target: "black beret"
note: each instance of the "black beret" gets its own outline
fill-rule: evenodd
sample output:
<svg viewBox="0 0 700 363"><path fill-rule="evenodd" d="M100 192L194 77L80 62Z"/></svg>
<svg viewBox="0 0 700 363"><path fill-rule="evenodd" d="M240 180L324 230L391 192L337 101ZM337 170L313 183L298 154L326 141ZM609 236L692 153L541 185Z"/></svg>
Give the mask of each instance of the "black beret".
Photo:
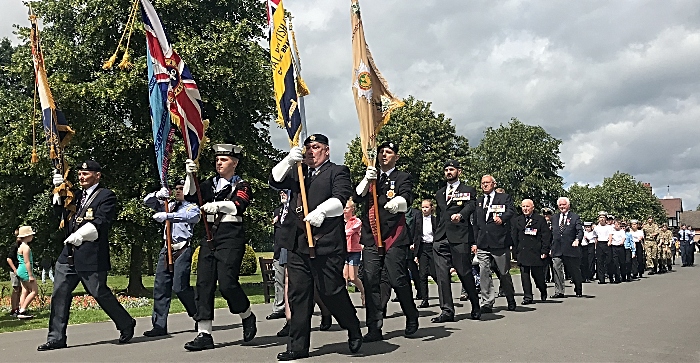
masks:
<svg viewBox="0 0 700 363"><path fill-rule="evenodd" d="M312 134L305 139L303 145L307 145L312 142L316 142L321 143L327 145L329 145L329 139L325 135L319 134Z"/></svg>
<svg viewBox="0 0 700 363"><path fill-rule="evenodd" d="M180 186L184 186L185 184L185 179L179 179L174 183L174 187Z"/></svg>
<svg viewBox="0 0 700 363"><path fill-rule="evenodd" d="M399 145L395 143L387 141L386 141L381 144L377 147L378 152L385 148L387 148L391 149L394 153L398 153L399 151Z"/></svg>
<svg viewBox="0 0 700 363"><path fill-rule="evenodd" d="M101 172L102 170L101 165L97 162L93 160L87 160L78 167L77 170L82 171L86 171Z"/></svg>
<svg viewBox="0 0 700 363"><path fill-rule="evenodd" d="M453 167L457 169L461 169L461 166L458 160L449 160L444 164L444 168L451 167Z"/></svg>

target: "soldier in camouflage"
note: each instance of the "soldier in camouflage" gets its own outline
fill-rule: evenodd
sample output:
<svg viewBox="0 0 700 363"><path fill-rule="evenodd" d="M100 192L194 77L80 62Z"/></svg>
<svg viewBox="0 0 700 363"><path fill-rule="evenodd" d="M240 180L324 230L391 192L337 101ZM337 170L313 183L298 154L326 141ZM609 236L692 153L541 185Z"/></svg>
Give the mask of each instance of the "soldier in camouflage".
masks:
<svg viewBox="0 0 700 363"><path fill-rule="evenodd" d="M653 275L657 272L658 264L658 248L657 239L659 232L659 228L657 224L653 221L653 217L649 216L646 222L642 225L642 229L644 233L644 249L646 257L646 267L650 270L649 275Z"/></svg>
<svg viewBox="0 0 700 363"><path fill-rule="evenodd" d="M671 232L664 223L661 228L658 236L659 256L659 267L661 273L672 270L671 259L671 249L670 247L673 242L673 236L672 232Z"/></svg>

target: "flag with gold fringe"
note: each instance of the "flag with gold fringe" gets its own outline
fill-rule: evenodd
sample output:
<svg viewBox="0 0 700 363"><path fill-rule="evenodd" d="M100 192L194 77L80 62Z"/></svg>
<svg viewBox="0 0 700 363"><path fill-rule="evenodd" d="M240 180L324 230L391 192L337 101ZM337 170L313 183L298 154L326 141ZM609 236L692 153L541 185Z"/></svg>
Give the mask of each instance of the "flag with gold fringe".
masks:
<svg viewBox="0 0 700 363"><path fill-rule="evenodd" d="M352 88L355 99L355 103L360 125L360 135L364 161L367 166L374 165L376 158L376 137L380 130L389 120L391 112L405 103L398 99L390 92L387 83L376 66L366 43L360 9L358 0L351 0L351 17L352 31L353 63Z"/></svg>
<svg viewBox="0 0 700 363"><path fill-rule="evenodd" d="M74 135L74 131L69 127L61 110L57 108L49 85L40 38L40 34L37 23L37 18L30 8L29 19L31 23L30 37L35 76L35 104L37 93L40 103L44 132L49 150L49 157L54 168L66 179L69 171L65 161L64 149ZM71 204L73 197L70 183L66 181L54 189L54 195L62 198L64 206L71 213L75 213L75 206ZM34 146L32 154L32 162L38 162L38 156L36 152L36 140ZM35 106L32 111L32 122L34 119ZM60 203L56 198L55 202Z"/></svg>
<svg viewBox="0 0 700 363"><path fill-rule="evenodd" d="M299 90L296 88L292 49L290 45L289 34L282 0L267 0L269 30L270 28L270 51L273 76L273 81L277 111L277 123L286 129L291 146L299 145L299 136L302 130L302 119L299 106L300 98L308 94L308 90L300 77L296 80L299 84Z"/></svg>

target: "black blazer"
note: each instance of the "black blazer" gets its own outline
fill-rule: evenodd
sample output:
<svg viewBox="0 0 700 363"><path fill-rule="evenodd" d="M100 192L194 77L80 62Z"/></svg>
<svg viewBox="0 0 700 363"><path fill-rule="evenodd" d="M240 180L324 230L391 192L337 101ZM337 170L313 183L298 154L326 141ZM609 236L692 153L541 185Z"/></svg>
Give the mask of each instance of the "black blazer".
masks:
<svg viewBox="0 0 700 363"><path fill-rule="evenodd" d="M484 250L500 250L509 248L512 244L510 226L511 218L515 217L515 208L511 196L505 193L495 193L491 205L492 207L497 205L504 206L505 211L500 213L500 217L503 222L501 225L496 225L493 219L494 213L490 213L487 221L486 218L487 211L484 207L484 195L478 196L475 217L475 232L478 248Z"/></svg>
<svg viewBox="0 0 700 363"><path fill-rule="evenodd" d="M545 260L541 258L542 253L548 255L550 251L551 231L545 218L539 214L533 213L528 225L525 215L519 215L512 219L512 226L511 230L513 245L513 253L520 265L527 266L544 266ZM529 228L528 233L526 233L526 228Z"/></svg>
<svg viewBox="0 0 700 363"><path fill-rule="evenodd" d="M436 201L437 227L434 236L434 242L446 239L451 243L467 243L471 245L475 244L475 240L472 225L470 221L471 216L475 209L476 190L461 181L455 192L455 197L450 200L449 205L446 199L447 185L438 190L435 197ZM453 223L450 216L454 214L460 214L463 218L457 223Z"/></svg>
<svg viewBox="0 0 700 363"><path fill-rule="evenodd" d="M83 195L83 190L76 191L74 202L78 212L68 221L66 229L67 234L72 233L87 223L92 223L98 231L98 239L94 241L85 241L73 250L73 245L69 244L65 245L58 259L59 263L67 264L69 255L74 255L74 266L76 271L92 272L99 271L107 271L111 269L109 250L109 232L116 215L117 197L112 191L98 185L93 194L99 192L88 206L77 206ZM57 206L57 210L61 216L68 216L67 211L61 206ZM82 220L78 219L79 212L85 208L86 212Z"/></svg>
<svg viewBox="0 0 700 363"><path fill-rule="evenodd" d="M273 259L279 260L280 252L281 248L280 244L281 234L280 230L281 224L280 220L283 207L281 204L280 206L274 209L273 214Z"/></svg>
<svg viewBox="0 0 700 363"><path fill-rule="evenodd" d="M382 185L377 179L377 199L379 214L380 227L383 241L388 238L405 213L400 213L392 214L384 208L384 205L396 196L401 196L407 201L407 205L410 206L412 202L412 193L413 185L411 179L411 175L398 169L394 169ZM362 210L361 215L362 227L360 243L367 247L376 245L369 219L369 199L373 197L369 190L364 196L360 196L355 193L353 200L357 203L362 205ZM395 241L393 245L407 245L411 243L408 231L408 226L404 226L403 231ZM381 170L378 170L378 179L381 174Z"/></svg>
<svg viewBox="0 0 700 363"><path fill-rule="evenodd" d="M559 257L563 256L572 257L581 257L580 246L574 247L571 244L576 240L581 241L583 237L583 230L581 220L578 214L577 214L569 210L563 230L560 229L560 223L561 213L558 213L552 217L552 237L553 235L551 250L552 257Z"/></svg>
<svg viewBox="0 0 700 363"><path fill-rule="evenodd" d="M301 192L297 168L293 167L281 182L276 182L272 176L269 177L269 185L276 189L291 189L289 212L279 230L281 237L279 241L281 247L304 254L308 254L308 248L302 203ZM314 177L305 177L305 185L309 212L313 211L316 207L330 198L338 198L344 206L349 198L353 193L352 189L349 170L347 166L335 164L329 161L322 165ZM336 217L326 217L321 227L310 226L315 240L315 254L320 255L326 255L338 253L345 254L347 247L344 228L345 224L342 214ZM308 169L304 164L303 171L306 176Z"/></svg>
<svg viewBox="0 0 700 363"><path fill-rule="evenodd" d="M415 257L419 257L421 253L423 248L427 246L422 242L423 224L423 216L421 212L415 219L415 223L414 236L413 240L414 248L413 252ZM437 220L435 216L431 215L431 221L433 236L434 241L437 225ZM428 247L432 248L432 245L428 246Z"/></svg>

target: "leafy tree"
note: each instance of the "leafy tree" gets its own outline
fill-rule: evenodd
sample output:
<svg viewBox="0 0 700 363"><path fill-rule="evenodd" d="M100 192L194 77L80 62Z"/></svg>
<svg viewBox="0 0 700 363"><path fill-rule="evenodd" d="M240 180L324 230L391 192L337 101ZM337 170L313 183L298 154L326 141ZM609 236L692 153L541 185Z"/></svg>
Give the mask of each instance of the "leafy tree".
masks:
<svg viewBox="0 0 700 363"><path fill-rule="evenodd" d="M104 166L103 182L116 192L119 201L118 214L111 240L114 252L130 256L128 293L145 294L141 280L145 258L152 262L162 244L160 228L150 217L151 213L142 204L143 195L159 187L153 150L147 95L145 41L142 24L138 20L130 44L134 67L127 71L101 69L102 64L114 51L128 16L131 0L47 0L31 4L45 25L42 34L47 69L54 96L76 134L67 151L70 166L92 157ZM252 183L255 199L247 213L247 232L252 241L266 241L270 233L268 212L273 208L274 195L267 187L267 173L280 152L271 146L268 121L273 118L274 104L272 93L268 51L261 46L265 23L265 4L256 0L235 1L162 0L154 2L174 47L188 64L198 84L204 102L203 116L211 121L207 135L213 143L234 142L244 146L246 155L237 172ZM39 227L41 239L50 240L51 250L57 253L62 245L63 232L56 231L57 222L50 214L50 166L45 158L36 165L30 164L31 140L30 111L32 107L34 79L26 27L18 30L25 43L13 48L5 40L0 45L0 116L6 126L0 149L0 181L5 182L0 194L0 204L13 207L0 209L0 232L7 236L22 222ZM183 175L184 149L176 144L171 176ZM213 153L208 146L201 156L201 176L213 174ZM40 145L40 155L47 155L45 148Z"/></svg>
<svg viewBox="0 0 700 363"><path fill-rule="evenodd" d="M604 179L603 184L595 186L575 184L569 187L567 194L571 201L572 209L581 215L584 220L595 221L600 210L613 214L616 218L645 220L651 214L657 223L663 224L667 223L665 211L656 197L640 182L636 181L634 177L625 173L616 172L613 176Z"/></svg>
<svg viewBox="0 0 700 363"><path fill-rule="evenodd" d="M431 108L431 103L410 96L404 100L405 105L392 113L389 123L382 128L378 136L378 142L391 141L398 143L400 156L397 166L402 170L409 173L413 176L414 188L414 206L419 207L421 199L434 198L436 192L444 183L444 163L450 159L457 159L466 169L469 164L469 147L468 140L464 137L456 134L455 128L450 119L441 113L437 114ZM358 184L364 175L366 167L362 161L362 155L359 137L355 137L348 146L348 150L345 155L345 164L350 167L354 184Z"/></svg>
<svg viewBox="0 0 700 363"><path fill-rule="evenodd" d="M516 118L512 118L508 125L501 125L497 128L488 127L484 132L484 137L478 146L472 149L472 158L474 173L469 174L471 185L479 186L482 175L489 174L494 176L499 186L512 196L516 204L527 198L542 206L556 206L556 199L563 194L563 179L558 173L564 166L559 156L561 140L555 138L546 132L542 127L526 125Z"/></svg>

